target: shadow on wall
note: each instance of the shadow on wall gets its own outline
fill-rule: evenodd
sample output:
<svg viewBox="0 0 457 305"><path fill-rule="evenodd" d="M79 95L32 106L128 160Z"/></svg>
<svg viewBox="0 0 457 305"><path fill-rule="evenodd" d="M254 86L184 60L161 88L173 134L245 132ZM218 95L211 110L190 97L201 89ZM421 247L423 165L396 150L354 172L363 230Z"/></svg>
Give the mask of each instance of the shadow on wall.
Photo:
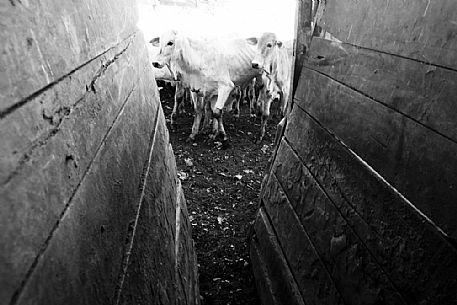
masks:
<svg viewBox="0 0 457 305"><path fill-rule="evenodd" d="M60 304L157 303L172 304L181 299L183 304L199 303L196 281L196 265L190 231L176 226L186 224L185 204L176 177L175 164L143 36L137 29L137 9L135 1L123 0L108 3L83 0L77 3L18 1L5 2L0 13L4 29L0 34L2 49L0 124L0 239L0 304Z"/></svg>

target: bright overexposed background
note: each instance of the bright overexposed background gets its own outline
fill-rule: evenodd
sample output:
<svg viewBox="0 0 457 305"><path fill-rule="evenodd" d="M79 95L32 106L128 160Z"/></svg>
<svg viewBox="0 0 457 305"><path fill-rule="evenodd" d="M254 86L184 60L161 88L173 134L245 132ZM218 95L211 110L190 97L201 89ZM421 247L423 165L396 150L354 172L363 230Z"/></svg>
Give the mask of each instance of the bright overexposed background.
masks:
<svg viewBox="0 0 457 305"><path fill-rule="evenodd" d="M138 0L139 18L138 26L143 32L146 41L159 36L165 31L172 29L194 36L225 37L230 36L247 37L259 37L264 32L274 32L282 41L292 40L294 35L295 11L296 0L162 0Z"/></svg>

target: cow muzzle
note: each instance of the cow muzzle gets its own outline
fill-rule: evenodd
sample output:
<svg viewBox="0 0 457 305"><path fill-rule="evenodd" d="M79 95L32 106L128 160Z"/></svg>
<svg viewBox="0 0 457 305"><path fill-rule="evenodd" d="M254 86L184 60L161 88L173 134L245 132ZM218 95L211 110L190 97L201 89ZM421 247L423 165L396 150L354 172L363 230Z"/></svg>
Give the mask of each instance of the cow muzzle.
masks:
<svg viewBox="0 0 457 305"><path fill-rule="evenodd" d="M270 99L274 101L277 100L279 101L281 97L281 93L278 91L274 90L270 91L271 90L266 90L267 97L272 98Z"/></svg>
<svg viewBox="0 0 457 305"><path fill-rule="evenodd" d="M257 69L261 68L260 67L259 63L255 62L253 62L251 63L252 67L252 68Z"/></svg>

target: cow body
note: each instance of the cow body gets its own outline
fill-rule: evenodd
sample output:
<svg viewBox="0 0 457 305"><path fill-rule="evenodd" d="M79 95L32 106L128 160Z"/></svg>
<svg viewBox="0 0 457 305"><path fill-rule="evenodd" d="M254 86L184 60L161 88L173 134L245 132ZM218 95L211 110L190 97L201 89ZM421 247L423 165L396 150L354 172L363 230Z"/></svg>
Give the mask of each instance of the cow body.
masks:
<svg viewBox="0 0 457 305"><path fill-rule="evenodd" d="M255 49L248 44L245 39L233 39L225 41L194 39L181 35L176 32L172 31L150 41L154 44L160 45L160 51L153 64L156 68L168 67L174 76L193 91L198 93L201 100L197 103L200 109L204 108L205 103L209 103L214 121L213 126L213 137L220 135L227 141L227 137L222 122L222 111L228 100L231 93L236 86L244 87L260 72L252 67L252 60L255 54ZM194 138L198 130L194 125L190 138ZM194 120L195 125L200 123ZM196 113L196 118L200 116Z"/></svg>
<svg viewBox="0 0 457 305"><path fill-rule="evenodd" d="M291 64L291 50L289 50L279 41L274 33L264 33L259 39L253 38L246 40L250 43L257 46L257 52L252 62L252 67L263 71L263 81L266 87L266 97L260 101L261 105L260 110L262 116L260 137L259 142L264 138L267 121L270 115L270 106L273 101L279 101L280 105L279 107L281 116L285 115L289 98L290 90Z"/></svg>

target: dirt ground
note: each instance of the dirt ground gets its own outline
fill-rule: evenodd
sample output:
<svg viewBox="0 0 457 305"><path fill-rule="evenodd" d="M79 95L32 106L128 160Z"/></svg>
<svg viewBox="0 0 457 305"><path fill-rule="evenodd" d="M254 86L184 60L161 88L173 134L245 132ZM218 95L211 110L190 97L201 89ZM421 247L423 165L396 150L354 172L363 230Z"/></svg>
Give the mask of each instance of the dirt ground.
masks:
<svg viewBox="0 0 457 305"><path fill-rule="evenodd" d="M175 153L178 170L178 175L181 179L187 201L196 247L199 266L199 276L202 305L222 304L227 305L251 305L260 304L255 285L250 263L247 239L250 224L254 219L259 200L258 195L272 149L278 119L274 118L268 123L266 135L261 144L255 144L260 128L260 119L254 120L249 117L249 106L242 103L240 119L236 119L230 113L224 114L224 126L230 138L230 146L223 150L221 143L210 140L207 135L199 135L194 143L187 143L186 139L190 133L193 120L191 103L186 104L187 113L179 116L176 130L171 130L169 118L173 107L173 91L167 88L161 91L161 99L170 133L170 139Z"/></svg>

